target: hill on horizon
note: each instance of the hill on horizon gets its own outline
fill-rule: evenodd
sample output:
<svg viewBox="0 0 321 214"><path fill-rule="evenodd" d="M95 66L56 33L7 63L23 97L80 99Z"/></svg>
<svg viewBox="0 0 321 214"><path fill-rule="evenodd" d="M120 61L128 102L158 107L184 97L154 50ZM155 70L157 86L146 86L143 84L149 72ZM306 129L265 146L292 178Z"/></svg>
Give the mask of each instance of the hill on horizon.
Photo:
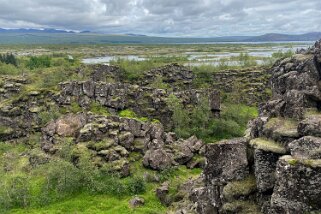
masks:
<svg viewBox="0 0 321 214"><path fill-rule="evenodd" d="M289 34L285 34L271 33L258 36L226 36L220 37L198 38L176 37L159 37L137 34L121 34L117 35L96 33L88 31L79 32L53 29L6 29L0 28L0 44L181 44L188 43L186 44L217 43L226 43L259 42L287 42L315 41L321 39L321 32L313 32L295 35Z"/></svg>

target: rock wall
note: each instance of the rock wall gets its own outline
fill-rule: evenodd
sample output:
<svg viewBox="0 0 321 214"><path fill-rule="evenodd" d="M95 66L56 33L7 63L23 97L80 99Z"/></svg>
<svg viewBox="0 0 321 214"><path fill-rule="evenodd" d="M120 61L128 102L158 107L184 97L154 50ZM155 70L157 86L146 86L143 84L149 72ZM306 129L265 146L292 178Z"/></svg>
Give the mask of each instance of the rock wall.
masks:
<svg viewBox="0 0 321 214"><path fill-rule="evenodd" d="M242 70L236 70L218 71L213 73L213 87L219 90L224 93L235 94L238 96L239 101L248 105L256 105L260 104L270 98L269 81L270 74L264 69L244 69Z"/></svg>
<svg viewBox="0 0 321 214"><path fill-rule="evenodd" d="M224 141L211 145L207 145L205 154L207 160L204 171L205 188L202 193L203 197L198 197L199 213L258 213L281 214L312 213L321 211L321 115L321 71L320 66L321 58L320 51L321 39L313 49L286 59L277 62L270 71L271 75L272 98L260 107L260 117L252 121L249 126L249 130L246 138Z"/></svg>
<svg viewBox="0 0 321 214"><path fill-rule="evenodd" d="M203 96L207 97L209 102L210 108L215 116L220 110L220 99L219 92L215 90L198 90L194 89L182 91L174 92L170 90L161 89L157 89L149 87L145 87L124 83L112 83L88 81L81 82L68 82L60 84L61 92L58 101L60 105L68 105L74 101L84 108L88 107L93 100L108 108L112 112L116 112L125 109L131 109L140 116L159 119L164 125L165 123L167 129L170 129L172 123L171 120L171 112L166 103L167 98L173 93L182 103L186 108L197 105Z"/></svg>
<svg viewBox="0 0 321 214"><path fill-rule="evenodd" d="M133 83L142 87L147 87L158 78L161 77L163 83L169 84L174 92L195 88L195 84L200 80L207 82L210 82L212 88L219 91L224 94L229 94L233 93L237 94L240 102L250 105L257 105L270 98L270 90L267 90L270 74L264 69L255 69L257 68L234 70L229 70L210 72L210 71L206 73L205 77L201 74L193 71L187 67L174 63L147 71L145 71L143 76L138 81L134 81ZM122 72L120 68L115 66L101 65L93 65L93 72L90 78L95 82L100 81L102 82L111 81L124 83L124 78L122 78Z"/></svg>

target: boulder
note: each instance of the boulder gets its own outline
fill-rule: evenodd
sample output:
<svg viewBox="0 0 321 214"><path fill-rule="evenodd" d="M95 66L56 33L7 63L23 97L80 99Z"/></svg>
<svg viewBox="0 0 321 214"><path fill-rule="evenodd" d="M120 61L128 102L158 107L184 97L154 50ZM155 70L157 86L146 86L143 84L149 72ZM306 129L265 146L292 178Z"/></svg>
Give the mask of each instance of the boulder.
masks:
<svg viewBox="0 0 321 214"><path fill-rule="evenodd" d="M205 154L207 161L204 171L205 179L208 183L217 184L223 184L233 180L241 180L245 178L249 173L248 161L247 156L247 140L244 138L236 138L238 139L227 140L221 141L217 143L213 144L207 144L206 147L206 154Z"/></svg>
<svg viewBox="0 0 321 214"><path fill-rule="evenodd" d="M255 173L257 188L259 192L263 193L273 189L275 182L275 175L276 165L278 160L281 155L282 154L274 153L269 151L265 151L260 149L255 149L254 156L254 161Z"/></svg>
<svg viewBox="0 0 321 214"><path fill-rule="evenodd" d="M62 137L74 137L81 127L83 127L86 122L86 116L83 114L68 114L55 121L50 122L44 129L43 127L43 132L50 136L52 136L55 134Z"/></svg>
<svg viewBox="0 0 321 214"><path fill-rule="evenodd" d="M168 206L171 204L171 200L168 194L169 194L169 183L167 182L165 182L161 184L161 186L156 189L156 196L160 201L163 205Z"/></svg>
<svg viewBox="0 0 321 214"><path fill-rule="evenodd" d="M270 213L274 214L285 213L303 213L310 212L321 209L321 160L317 160L301 161L294 158L290 156L283 156L279 161L277 165L276 174L276 181L274 189L271 200L271 208Z"/></svg>
<svg viewBox="0 0 321 214"><path fill-rule="evenodd" d="M167 169L171 167L173 163L173 157L163 149L151 149L146 152L143 159L143 164L144 166L155 170L159 170L159 171Z"/></svg>
<svg viewBox="0 0 321 214"><path fill-rule="evenodd" d="M124 132L120 132L118 136L119 142L119 144L123 146L124 147L129 150L133 150L134 135L130 132L126 131L122 131Z"/></svg>
<svg viewBox="0 0 321 214"><path fill-rule="evenodd" d="M309 136L306 136L290 143L289 146L289 147L291 151L291 155L296 158L301 159L321 159L321 138Z"/></svg>
<svg viewBox="0 0 321 214"><path fill-rule="evenodd" d="M203 140L196 139L198 138L195 136L193 136L185 140L183 144L193 153L198 153L205 144L201 141Z"/></svg>
<svg viewBox="0 0 321 214"><path fill-rule="evenodd" d="M143 206L145 204L145 200L142 198L136 196L130 200L129 203L130 207L135 208L141 206Z"/></svg>
<svg viewBox="0 0 321 214"><path fill-rule="evenodd" d="M173 154L174 158L175 161L181 165L183 165L185 164L193 158L193 154L190 148L187 146L186 141L180 140L179 140L170 146L170 150Z"/></svg>
<svg viewBox="0 0 321 214"><path fill-rule="evenodd" d="M313 115L309 116L305 119L299 123L298 127L298 131L301 137L302 136L310 136L321 137L321 114L317 114L319 115Z"/></svg>

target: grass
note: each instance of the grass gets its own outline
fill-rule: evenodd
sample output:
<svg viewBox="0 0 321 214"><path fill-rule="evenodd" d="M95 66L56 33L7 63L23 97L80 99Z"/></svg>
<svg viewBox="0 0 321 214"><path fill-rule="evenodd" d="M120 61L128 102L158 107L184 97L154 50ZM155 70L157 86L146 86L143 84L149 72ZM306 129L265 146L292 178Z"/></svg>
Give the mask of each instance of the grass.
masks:
<svg viewBox="0 0 321 214"><path fill-rule="evenodd" d="M240 181L234 181L229 183L224 187L223 191L223 195L226 199L230 201L234 199L238 199L241 196L247 196L255 192L256 190L256 180L254 176L250 176Z"/></svg>
<svg viewBox="0 0 321 214"><path fill-rule="evenodd" d="M129 158L131 162L131 167L132 175L126 178L116 179L117 183L110 183L110 180L106 180L107 184L102 180L100 184L112 188L106 192L94 192L88 191L82 188L75 189L80 178L79 172L86 173L86 171L82 172L75 168L68 162L60 162L44 165L39 168L31 169L28 163L28 157L19 155L30 149L22 144L14 145L5 143L0 143L0 162L4 163L3 157L6 161L11 164L11 172L3 174L0 170L2 184L8 182L16 176L22 176L21 178L25 179L24 186L29 192L24 194L21 189L17 192L30 199L24 209L15 207L7 212L9 213L102 213L165 213L167 208L161 204L155 195L155 189L159 186L158 182L145 181L143 192L141 184L133 179L141 177L147 173L160 176L160 182L162 182L166 180L170 182L171 194L175 195L178 187L181 183L192 177L200 176L201 169L195 169L191 170L183 166L159 173L143 167L140 153L132 153ZM48 175L45 173L51 173L51 176L62 175L60 170L66 167L68 171L66 175L69 182L72 186L65 186L72 191L64 189L51 193L49 203L42 204L38 200L46 200L46 198L39 197L43 190L41 188ZM133 192L137 192L138 196L144 198L146 205L133 209L129 207L129 201L134 196ZM119 194L114 194L113 189L115 185L130 188L127 190L123 189ZM91 170L87 172L91 174L95 172ZM83 169L83 165L79 165L80 169ZM140 190L133 190L134 186ZM87 176L85 174L80 176Z"/></svg>
<svg viewBox="0 0 321 214"><path fill-rule="evenodd" d="M81 194L77 196L71 198L51 205L39 208L25 209L18 209L10 211L9 213L22 214L52 214L75 213L82 213L87 214L97 213L112 214L117 213L140 214L144 214L151 213L149 214L165 213L166 209L158 200L155 195L152 189L149 189L149 193L143 196L145 202L144 206L133 209L129 207L129 201L131 197L118 198L105 195L95 195Z"/></svg>
<svg viewBox="0 0 321 214"><path fill-rule="evenodd" d="M272 140L265 139L261 138L257 138L250 141L250 145L257 149L263 150L264 151L276 153L280 154L284 154L286 153L286 149L284 147Z"/></svg>

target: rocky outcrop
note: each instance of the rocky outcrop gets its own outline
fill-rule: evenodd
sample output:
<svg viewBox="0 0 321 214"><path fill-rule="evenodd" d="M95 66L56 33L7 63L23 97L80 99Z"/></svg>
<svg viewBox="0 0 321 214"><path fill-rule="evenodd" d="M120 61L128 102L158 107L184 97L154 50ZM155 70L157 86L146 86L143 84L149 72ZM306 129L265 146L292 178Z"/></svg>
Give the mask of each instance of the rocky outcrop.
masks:
<svg viewBox="0 0 321 214"><path fill-rule="evenodd" d="M142 163L145 167L160 171L171 168L176 165L186 165L201 153L204 144L194 136L186 140L180 139L177 140L175 134L165 132L163 126L159 123L143 122L136 119L124 118L113 116L102 116L91 114L78 113L80 114L68 114L58 119L47 124L42 130L42 149L46 152L53 155L61 151L66 143L66 139L77 147L77 151L73 154L76 161L78 152L89 153L96 165L109 171L122 173L120 174L124 176L128 176L130 172L130 168L129 157L132 152L140 152L142 159ZM201 164L196 164L192 167L201 167Z"/></svg>
<svg viewBox="0 0 321 214"><path fill-rule="evenodd" d="M46 118L42 117L44 112L48 115L50 111L52 115L53 114L52 110L58 108L54 100L54 93L50 91L44 90L37 91L30 91L22 93L20 92L14 96L4 100L0 104L0 139L5 140L15 139L26 136L31 132L40 131L41 127L43 124Z"/></svg>
<svg viewBox="0 0 321 214"><path fill-rule="evenodd" d="M260 116L249 124L249 135L243 140L238 139L220 142L206 147L206 163L204 171L205 180L205 196L198 199L200 204L206 205L197 213L263 213L274 214L320 212L321 208L321 183L320 179L321 171L321 142L320 137L321 125L321 71L320 66L321 58L320 51L321 39L314 47L303 54L297 54L292 57L278 61L270 71L271 76L272 98L260 107Z"/></svg>
<svg viewBox="0 0 321 214"><path fill-rule="evenodd" d="M131 82L141 87L145 87L151 84L159 78L161 78L162 82L166 84L169 84L174 91L178 91L190 89L192 88L192 81L194 80L195 76L191 70L186 67L180 65L176 63L172 63L167 65L149 70L143 71L143 75L138 80L134 80ZM108 82L108 80L113 80L114 82L118 82L125 83L124 78L122 78L122 69L116 66L106 65L93 65L92 68L93 71L91 75L91 79L95 82Z"/></svg>
<svg viewBox="0 0 321 214"><path fill-rule="evenodd" d="M133 84L138 85L141 87L151 87L155 81L161 80L163 84L167 84L175 92L190 90L196 86L199 79L207 78L204 82L211 81L211 85L210 88L218 90L226 94L238 94L237 101L245 103L249 105L259 104L270 97L270 90L266 89L268 85L269 75L264 69L250 69L219 71L214 72L211 74L207 73L205 78L202 73L194 72L189 68L175 63L168 65L153 69L144 71L142 76L137 80L130 81ZM100 65L93 65L91 79L95 82L114 82L127 83L122 76L122 71L118 66Z"/></svg>
<svg viewBox="0 0 321 214"><path fill-rule="evenodd" d="M238 99L234 101L245 103L249 105L260 104L269 98L271 94L269 89L267 89L269 85L269 80L270 74L266 70L258 69L245 69L243 70L230 70L214 72L212 77L213 81L213 87L223 92L231 95L235 94L235 98L234 96L233 99Z"/></svg>
<svg viewBox="0 0 321 214"><path fill-rule="evenodd" d="M201 101L201 97L207 97L209 102L210 108L214 115L220 111L220 99L219 92L215 90L198 90L194 89L176 92L170 92L172 90L158 89L147 87L142 87L138 85L134 85L125 83L108 83L89 81L82 82L68 82L60 84L61 92L58 101L60 105L69 105L73 102L78 103L81 107L88 108L93 100L108 108L112 112L113 112L125 109L131 109L138 115L151 118L158 118L164 125L165 123L167 129L170 129L172 123L171 120L171 113L166 103L169 96L173 94L180 100L185 107L196 105Z"/></svg>

